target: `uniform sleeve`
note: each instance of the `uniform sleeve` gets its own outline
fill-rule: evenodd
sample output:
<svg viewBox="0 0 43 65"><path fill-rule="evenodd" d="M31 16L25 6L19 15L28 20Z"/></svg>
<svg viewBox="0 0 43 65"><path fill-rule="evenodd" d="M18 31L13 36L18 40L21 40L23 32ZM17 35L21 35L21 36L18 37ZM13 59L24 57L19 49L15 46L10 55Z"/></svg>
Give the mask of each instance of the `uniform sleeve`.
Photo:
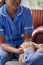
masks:
<svg viewBox="0 0 43 65"><path fill-rule="evenodd" d="M1 16L0 19L0 36L3 35L4 35L4 28Z"/></svg>
<svg viewBox="0 0 43 65"><path fill-rule="evenodd" d="M32 56L34 53L35 52L31 50L27 50L25 51L24 52L24 62L27 63L27 62L30 63L32 58Z"/></svg>
<svg viewBox="0 0 43 65"><path fill-rule="evenodd" d="M25 13L25 17L24 28L24 34L31 33L32 33L34 29L32 21L32 15L30 10L28 8Z"/></svg>

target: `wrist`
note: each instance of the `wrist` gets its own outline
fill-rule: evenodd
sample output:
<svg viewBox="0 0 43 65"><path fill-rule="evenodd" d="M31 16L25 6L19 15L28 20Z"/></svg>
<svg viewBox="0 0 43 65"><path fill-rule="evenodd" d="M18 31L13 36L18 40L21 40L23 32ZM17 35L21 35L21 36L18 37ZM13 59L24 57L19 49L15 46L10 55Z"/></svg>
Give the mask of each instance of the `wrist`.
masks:
<svg viewBox="0 0 43 65"><path fill-rule="evenodd" d="M19 55L19 49L16 50Z"/></svg>
<svg viewBox="0 0 43 65"><path fill-rule="evenodd" d="M15 49L14 52L15 53L17 53L18 55L19 49Z"/></svg>
<svg viewBox="0 0 43 65"><path fill-rule="evenodd" d="M19 48L16 50L17 55L18 54L20 54L22 50Z"/></svg>

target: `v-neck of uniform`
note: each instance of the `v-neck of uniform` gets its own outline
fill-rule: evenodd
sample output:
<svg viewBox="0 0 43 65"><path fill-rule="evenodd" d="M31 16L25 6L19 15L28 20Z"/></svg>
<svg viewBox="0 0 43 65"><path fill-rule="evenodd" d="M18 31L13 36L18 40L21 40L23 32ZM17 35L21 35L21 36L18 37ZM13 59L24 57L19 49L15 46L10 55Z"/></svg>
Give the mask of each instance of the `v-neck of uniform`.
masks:
<svg viewBox="0 0 43 65"><path fill-rule="evenodd" d="M18 18L17 13L15 16L13 20L12 19L8 13L7 12L8 18L8 20L13 23L15 23Z"/></svg>
<svg viewBox="0 0 43 65"><path fill-rule="evenodd" d="M2 7L3 11L2 12L3 16L7 17L7 18L10 22L14 23L18 20L19 16L23 13L23 9L20 5L18 8L16 12L16 14L14 18L14 20L12 20L6 9L6 4Z"/></svg>

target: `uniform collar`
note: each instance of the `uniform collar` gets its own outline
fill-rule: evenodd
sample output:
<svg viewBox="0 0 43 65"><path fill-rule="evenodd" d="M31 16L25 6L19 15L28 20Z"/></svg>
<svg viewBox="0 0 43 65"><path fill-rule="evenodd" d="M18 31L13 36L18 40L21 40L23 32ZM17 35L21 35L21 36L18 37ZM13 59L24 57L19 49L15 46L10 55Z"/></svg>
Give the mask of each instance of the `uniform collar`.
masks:
<svg viewBox="0 0 43 65"><path fill-rule="evenodd" d="M6 5L7 4L3 5L0 9L1 16L2 15L6 17L7 17ZM19 16L23 13L23 7L21 6L19 6L17 10L16 15Z"/></svg>
<svg viewBox="0 0 43 65"><path fill-rule="evenodd" d="M16 13L18 17L19 16L23 13L23 7L21 6L19 6Z"/></svg>

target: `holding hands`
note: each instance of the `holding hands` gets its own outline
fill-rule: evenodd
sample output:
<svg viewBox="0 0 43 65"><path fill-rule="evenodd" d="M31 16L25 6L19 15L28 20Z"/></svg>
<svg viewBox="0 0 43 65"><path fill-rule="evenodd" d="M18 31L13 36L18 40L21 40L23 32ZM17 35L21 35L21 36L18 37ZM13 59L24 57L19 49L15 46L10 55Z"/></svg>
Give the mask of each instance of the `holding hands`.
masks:
<svg viewBox="0 0 43 65"><path fill-rule="evenodd" d="M35 51L35 47L37 52L38 50L38 52L43 51L43 44L37 44L33 42L29 41L30 42L25 42L20 46L23 50L23 51L27 50L31 50Z"/></svg>
<svg viewBox="0 0 43 65"><path fill-rule="evenodd" d="M30 42L24 42L20 47L19 49L18 47L18 53L20 53L20 54L27 50L32 50L38 52L43 51L43 44L37 44L33 42L29 41Z"/></svg>
<svg viewBox="0 0 43 65"><path fill-rule="evenodd" d="M27 42L24 42L20 47L24 50L33 50L34 52L35 48L33 44L33 42L29 42L31 41Z"/></svg>

